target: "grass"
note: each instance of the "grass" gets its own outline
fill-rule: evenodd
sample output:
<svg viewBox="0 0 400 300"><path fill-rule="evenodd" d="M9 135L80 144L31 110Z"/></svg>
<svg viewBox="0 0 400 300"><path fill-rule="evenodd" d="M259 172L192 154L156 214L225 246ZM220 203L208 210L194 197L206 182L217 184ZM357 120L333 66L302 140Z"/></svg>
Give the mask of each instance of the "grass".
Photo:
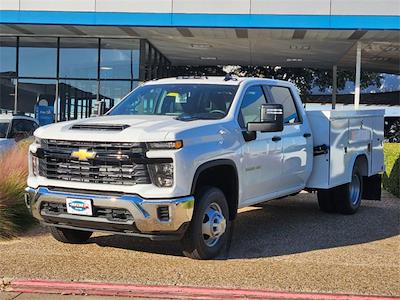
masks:
<svg viewBox="0 0 400 300"><path fill-rule="evenodd" d="M400 143L384 143L385 166L386 170L383 176L383 187L394 195L400 198Z"/></svg>
<svg viewBox="0 0 400 300"><path fill-rule="evenodd" d="M28 165L27 158L28 148L31 141L27 140L20 143L15 147L0 157L0 239L6 239L14 237L30 227L34 222L34 220L29 213L24 202L24 190L26 186L26 181L28 173Z"/></svg>

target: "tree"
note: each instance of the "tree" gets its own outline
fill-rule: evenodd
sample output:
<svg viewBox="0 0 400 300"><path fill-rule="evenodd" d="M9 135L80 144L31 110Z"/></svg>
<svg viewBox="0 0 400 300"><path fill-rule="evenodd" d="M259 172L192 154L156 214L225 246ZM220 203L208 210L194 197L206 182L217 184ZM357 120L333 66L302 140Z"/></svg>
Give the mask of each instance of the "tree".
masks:
<svg viewBox="0 0 400 300"><path fill-rule="evenodd" d="M252 77L271 78L290 81L298 87L301 95L305 97L309 95L312 88L316 86L323 92L332 88L332 70L325 70L306 68L294 68L263 66L173 66L171 69L172 76L223 76L228 73L245 77ZM362 72L361 81L361 88L365 88L372 85L377 87L381 86L382 75L371 72ZM338 73L338 90L343 90L347 81L354 81L355 75L353 71L341 70Z"/></svg>

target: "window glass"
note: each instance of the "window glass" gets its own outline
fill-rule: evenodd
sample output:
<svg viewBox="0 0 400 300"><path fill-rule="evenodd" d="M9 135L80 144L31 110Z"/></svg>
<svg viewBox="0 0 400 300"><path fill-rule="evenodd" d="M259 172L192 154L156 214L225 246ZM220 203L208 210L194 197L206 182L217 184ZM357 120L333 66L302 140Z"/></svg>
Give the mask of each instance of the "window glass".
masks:
<svg viewBox="0 0 400 300"><path fill-rule="evenodd" d="M118 105L110 112L110 115L167 115L190 119L220 119L226 116L236 93L237 86L199 84L159 84L155 85L146 85L139 88L129 95Z"/></svg>
<svg viewBox="0 0 400 300"><path fill-rule="evenodd" d="M3 120L0 119L0 138L6 138L7 133L8 131L9 125L9 121Z"/></svg>
<svg viewBox="0 0 400 300"><path fill-rule="evenodd" d="M56 77L57 63L57 38L20 37L19 60L19 76L24 77L48 77L46 78Z"/></svg>
<svg viewBox="0 0 400 300"><path fill-rule="evenodd" d="M10 37L0 37L0 76L16 76L16 38Z"/></svg>
<svg viewBox="0 0 400 300"><path fill-rule="evenodd" d="M248 88L244 95L242 100L239 118L239 123L242 128L245 128L249 122L260 122L260 109L262 104L266 104L266 100L261 86L253 86Z"/></svg>
<svg viewBox="0 0 400 300"><path fill-rule="evenodd" d="M97 102L97 90L98 86L96 81L92 80L61 80L59 86L59 92L58 111L59 115L57 116L60 121L71 120L81 118L90 117Z"/></svg>
<svg viewBox="0 0 400 300"><path fill-rule="evenodd" d="M26 138L32 135L35 129L38 127L37 124L29 120L21 119L17 119L12 121L12 125L10 134L10 138L17 138L21 139Z"/></svg>
<svg viewBox="0 0 400 300"><path fill-rule="evenodd" d="M0 114L3 112L10 112L14 110L15 94L15 89L16 79L14 78L0 78Z"/></svg>
<svg viewBox="0 0 400 300"><path fill-rule="evenodd" d="M38 79L19 79L18 88L18 96L17 111L27 113L34 113L34 108L36 103L41 100L46 100L49 106L53 106L54 105L56 86L56 80Z"/></svg>
<svg viewBox="0 0 400 300"><path fill-rule="evenodd" d="M139 40L121 39L101 39L100 70L100 77L103 79L139 79Z"/></svg>
<svg viewBox="0 0 400 300"><path fill-rule="evenodd" d="M271 94L273 98L275 103L284 105L283 106L284 114L284 122L285 124L296 123L300 122L299 116L298 116L293 97L289 89L289 88L284 87L272 86L270 88Z"/></svg>
<svg viewBox="0 0 400 300"><path fill-rule="evenodd" d="M98 55L98 39L92 38L60 38L60 78L78 78L97 79Z"/></svg>

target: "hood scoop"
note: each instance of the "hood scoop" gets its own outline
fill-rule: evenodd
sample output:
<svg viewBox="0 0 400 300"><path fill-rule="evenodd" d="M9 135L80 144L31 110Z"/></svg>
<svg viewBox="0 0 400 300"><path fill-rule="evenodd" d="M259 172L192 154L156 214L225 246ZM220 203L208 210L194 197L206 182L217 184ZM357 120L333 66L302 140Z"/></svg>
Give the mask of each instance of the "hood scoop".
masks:
<svg viewBox="0 0 400 300"><path fill-rule="evenodd" d="M124 124L75 124L69 129L76 130L92 130L111 131L121 131L131 126Z"/></svg>

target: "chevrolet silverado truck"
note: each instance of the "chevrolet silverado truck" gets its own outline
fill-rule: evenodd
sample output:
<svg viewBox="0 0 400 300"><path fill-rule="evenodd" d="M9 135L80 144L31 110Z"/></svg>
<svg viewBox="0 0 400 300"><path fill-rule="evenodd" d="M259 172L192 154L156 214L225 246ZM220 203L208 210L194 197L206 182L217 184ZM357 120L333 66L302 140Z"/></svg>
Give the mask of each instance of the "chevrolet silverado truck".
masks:
<svg viewBox="0 0 400 300"><path fill-rule="evenodd" d="M229 238L232 222L236 218L238 209L295 194L303 190L316 192L321 211L332 213L353 214L358 210L362 199L380 199L380 173L384 170L382 145L383 139L383 110L324 111L305 111L295 85L285 81L253 78L226 77L180 77L147 82L135 89L104 116L58 123L42 127L35 131L35 141L29 148L29 174L26 192L26 204L34 216L49 228L54 238L64 243L85 243L95 231L150 238L154 240L181 240L183 252L186 256L197 259L209 259L217 256Z"/></svg>

